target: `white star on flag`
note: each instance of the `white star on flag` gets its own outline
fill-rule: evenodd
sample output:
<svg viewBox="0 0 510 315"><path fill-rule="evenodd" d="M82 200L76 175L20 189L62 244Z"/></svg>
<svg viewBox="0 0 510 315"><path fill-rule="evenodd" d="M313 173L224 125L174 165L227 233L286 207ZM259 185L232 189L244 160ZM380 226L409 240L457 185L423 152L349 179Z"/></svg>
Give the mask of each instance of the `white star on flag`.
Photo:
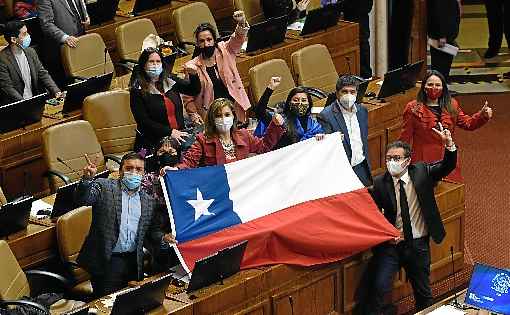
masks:
<svg viewBox="0 0 510 315"><path fill-rule="evenodd" d="M208 199L204 200L201 192L197 187L197 195L196 200L187 200L187 201L195 210L195 221L196 221L203 215L216 215L213 213L209 212L208 207L209 209L210 205L214 202L214 199Z"/></svg>

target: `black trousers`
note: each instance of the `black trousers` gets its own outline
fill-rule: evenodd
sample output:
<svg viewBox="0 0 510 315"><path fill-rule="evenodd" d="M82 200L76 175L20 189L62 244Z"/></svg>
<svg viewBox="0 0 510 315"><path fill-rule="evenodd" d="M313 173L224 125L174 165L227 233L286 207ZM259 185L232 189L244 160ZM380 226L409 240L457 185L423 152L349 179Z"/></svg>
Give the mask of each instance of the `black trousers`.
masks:
<svg viewBox="0 0 510 315"><path fill-rule="evenodd" d="M431 63L431 69L439 71L445 78L447 82L449 79L449 75L451 67L453 60L454 57L451 55L443 52L439 50L432 47L430 47Z"/></svg>
<svg viewBox="0 0 510 315"><path fill-rule="evenodd" d="M344 12L344 20L355 22L359 24L359 32L360 54L360 76L366 79L372 77L372 70L370 60L370 45L369 40L370 36L369 13L373 5L373 1L372 0L368 1L365 1L366 11L360 12L357 10L346 9Z"/></svg>
<svg viewBox="0 0 510 315"><path fill-rule="evenodd" d="M390 7L389 10L390 16L389 15L388 47L389 53L388 60L389 58L388 64L389 70L393 70L409 63L409 50L411 46L411 34L414 2L406 0L391 0L389 3Z"/></svg>
<svg viewBox="0 0 510 315"><path fill-rule="evenodd" d="M484 0L485 5L487 13L487 17L489 30L489 41L488 45L489 49L497 51L500 49L502 42L503 35L504 33L508 45L510 45L510 0Z"/></svg>
<svg viewBox="0 0 510 315"><path fill-rule="evenodd" d="M394 276L402 266L412 286L416 307L416 311L422 310L433 304L433 299L429 281L431 260L430 253L429 237L428 236L408 241L401 242L397 245L384 244L374 249L375 268L374 281L368 303L369 309L368 314L380 314L384 303L384 296L392 290Z"/></svg>
<svg viewBox="0 0 510 315"><path fill-rule="evenodd" d="M112 293L126 287L129 281L137 280L137 259L136 252L131 253L113 254L109 265L105 266L104 274L98 275L91 275L91 282L93 289L94 296L101 297Z"/></svg>

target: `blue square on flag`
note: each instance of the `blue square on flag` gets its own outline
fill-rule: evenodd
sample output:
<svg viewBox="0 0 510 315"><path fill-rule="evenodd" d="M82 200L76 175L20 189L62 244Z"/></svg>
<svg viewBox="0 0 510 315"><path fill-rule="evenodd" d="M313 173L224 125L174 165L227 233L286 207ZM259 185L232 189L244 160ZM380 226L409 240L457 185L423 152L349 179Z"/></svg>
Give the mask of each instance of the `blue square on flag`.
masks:
<svg viewBox="0 0 510 315"><path fill-rule="evenodd" d="M233 203L229 196L230 190L226 172L224 166L215 166L167 172L164 178L167 190L168 199L173 217L177 242L182 242L192 240L216 231L241 223L239 216L234 212Z"/></svg>

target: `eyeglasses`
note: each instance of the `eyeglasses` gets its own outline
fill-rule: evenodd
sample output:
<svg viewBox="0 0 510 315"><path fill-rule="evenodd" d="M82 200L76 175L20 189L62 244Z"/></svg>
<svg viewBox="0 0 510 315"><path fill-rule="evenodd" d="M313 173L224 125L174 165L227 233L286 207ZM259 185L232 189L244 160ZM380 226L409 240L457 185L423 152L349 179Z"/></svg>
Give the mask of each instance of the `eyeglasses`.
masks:
<svg viewBox="0 0 510 315"><path fill-rule="evenodd" d="M387 155L385 158L386 162L392 161L399 162L406 159L407 158L406 156L392 155Z"/></svg>

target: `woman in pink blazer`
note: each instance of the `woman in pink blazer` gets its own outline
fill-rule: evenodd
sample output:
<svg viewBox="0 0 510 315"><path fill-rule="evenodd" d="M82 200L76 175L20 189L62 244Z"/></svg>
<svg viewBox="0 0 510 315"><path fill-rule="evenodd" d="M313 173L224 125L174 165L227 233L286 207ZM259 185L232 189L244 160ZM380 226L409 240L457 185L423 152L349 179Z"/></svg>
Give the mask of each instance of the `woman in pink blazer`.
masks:
<svg viewBox="0 0 510 315"><path fill-rule="evenodd" d="M235 105L235 111L239 121L244 122L246 119L245 111L251 106L239 74L236 63L236 56L240 51L242 45L245 40L249 28L243 11L235 11L234 18L237 22L237 28L228 41L217 42L216 31L213 26L208 23L204 23L198 26L195 31L196 45L199 55L185 65L196 69L200 79L201 87L201 92L195 97L183 96L184 105L192 120L196 123L201 123L205 117L210 104L217 98L226 98L231 100Z"/></svg>

